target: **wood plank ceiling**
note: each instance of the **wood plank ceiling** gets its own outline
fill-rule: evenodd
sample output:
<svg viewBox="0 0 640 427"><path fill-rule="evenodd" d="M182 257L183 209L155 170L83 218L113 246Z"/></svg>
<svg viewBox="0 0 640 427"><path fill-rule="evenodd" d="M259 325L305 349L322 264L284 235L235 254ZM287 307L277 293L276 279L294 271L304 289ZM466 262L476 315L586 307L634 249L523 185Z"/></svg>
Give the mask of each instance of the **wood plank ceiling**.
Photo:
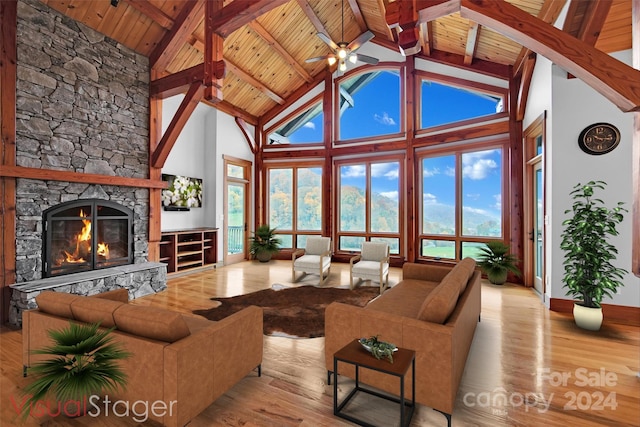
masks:
<svg viewBox="0 0 640 427"><path fill-rule="evenodd" d="M388 0L291 0L259 16L224 38L223 50L226 72L222 86L222 109L254 123L273 108L285 103L300 88L321 80L329 69L325 61L306 63L305 59L330 53L329 47L315 35L322 31L335 41L351 41L368 29L375 34L374 43L397 48L397 33L387 25L385 17L387 10L393 7ZM203 63L205 46L204 0L41 0L52 8L77 21L108 36L143 55L151 57L165 35L171 31L177 21L182 22L180 39L175 54L160 71L159 77L170 75ZM420 55L480 70L487 65L512 66L515 73L520 71L529 52L520 45L494 31L461 17L458 12L419 25ZM566 24L563 30L607 53L631 48L631 0L571 0ZM566 0L506 0L517 7L548 22L555 20ZM183 21L185 8L193 8L193 18ZM344 37L341 28L342 3L344 3ZM222 7L228 6L233 1L223 0Z"/></svg>

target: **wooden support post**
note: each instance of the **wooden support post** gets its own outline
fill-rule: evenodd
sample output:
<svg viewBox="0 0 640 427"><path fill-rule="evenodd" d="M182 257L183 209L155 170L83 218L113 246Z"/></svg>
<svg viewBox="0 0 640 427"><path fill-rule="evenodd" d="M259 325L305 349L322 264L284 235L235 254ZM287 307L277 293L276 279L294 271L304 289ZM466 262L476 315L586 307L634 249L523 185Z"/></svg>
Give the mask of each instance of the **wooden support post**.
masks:
<svg viewBox="0 0 640 427"><path fill-rule="evenodd" d="M218 102L223 100L222 87L222 82L226 70L223 58L223 38L214 32L213 21L222 8L222 0L206 0L205 7L205 35L204 58L204 82L205 89L204 94L204 98L211 102Z"/></svg>

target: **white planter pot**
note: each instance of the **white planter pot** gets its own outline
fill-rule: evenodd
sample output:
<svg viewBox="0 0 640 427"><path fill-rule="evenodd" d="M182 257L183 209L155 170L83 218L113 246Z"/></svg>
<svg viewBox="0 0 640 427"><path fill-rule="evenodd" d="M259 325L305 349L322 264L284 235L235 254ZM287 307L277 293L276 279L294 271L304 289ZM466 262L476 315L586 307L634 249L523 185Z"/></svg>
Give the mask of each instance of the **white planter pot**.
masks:
<svg viewBox="0 0 640 427"><path fill-rule="evenodd" d="M601 326L603 318L602 309L601 307L597 308L590 308L582 306L578 303L574 303L574 307L573 312L575 322L577 326L583 329L595 331L599 330Z"/></svg>

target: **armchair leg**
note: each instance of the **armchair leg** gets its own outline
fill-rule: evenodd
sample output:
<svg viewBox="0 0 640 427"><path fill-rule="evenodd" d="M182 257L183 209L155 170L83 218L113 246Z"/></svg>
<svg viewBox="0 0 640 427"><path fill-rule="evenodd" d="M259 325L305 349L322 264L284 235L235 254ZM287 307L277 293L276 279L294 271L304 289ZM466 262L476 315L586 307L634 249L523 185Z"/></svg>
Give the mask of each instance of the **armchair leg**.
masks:
<svg viewBox="0 0 640 427"><path fill-rule="evenodd" d="M259 377L261 377L261 365L260 363L257 367L258 378Z"/></svg>
<svg viewBox="0 0 640 427"><path fill-rule="evenodd" d="M327 385L331 385L331 381L332 371L327 370Z"/></svg>

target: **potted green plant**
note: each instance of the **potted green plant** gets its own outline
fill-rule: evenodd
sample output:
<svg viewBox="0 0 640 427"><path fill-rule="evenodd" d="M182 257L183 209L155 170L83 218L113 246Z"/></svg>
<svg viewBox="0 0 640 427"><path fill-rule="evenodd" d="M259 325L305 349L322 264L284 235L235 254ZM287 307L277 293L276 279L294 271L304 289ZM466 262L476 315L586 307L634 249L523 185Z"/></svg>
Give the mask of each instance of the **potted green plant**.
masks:
<svg viewBox="0 0 640 427"><path fill-rule="evenodd" d="M114 342L110 333L114 328L99 330L99 324L83 324L71 323L68 327L58 330L51 330L47 332L54 343L50 346L32 351L32 353L49 356L44 360L36 363L27 371L35 375L35 379L24 388L24 393L29 396L22 408L22 416L26 417L30 410L50 398L56 399L56 411L71 417L85 415L87 410L87 399L94 395L126 386L126 375L117 362L131 355Z"/></svg>
<svg viewBox="0 0 640 427"><path fill-rule="evenodd" d="M602 313L601 302L604 296L611 297L623 284L622 280L627 271L612 265L618 252L615 246L608 242L608 237L618 235L617 226L623 219L623 212L627 212L620 201L614 208L608 208L601 199L594 197L595 189L605 190L606 183L602 181L590 181L586 184L577 183L570 194L573 200L572 208L565 211L571 217L563 221L564 230L561 235L560 248L565 251L563 284L567 291L566 295L570 295L580 300L574 302L574 320L579 327L590 330L599 330L602 322Z"/></svg>
<svg viewBox="0 0 640 427"><path fill-rule="evenodd" d="M511 248L502 241L490 241L485 243L484 247L479 248L480 252L477 258L478 265L485 274L490 282L497 285L505 284L509 271L519 277L521 273L517 265L519 259L509 252Z"/></svg>
<svg viewBox="0 0 640 427"><path fill-rule="evenodd" d="M271 258L273 254L279 251L281 240L275 236L276 228L270 228L268 224L263 224L258 227L251 238L250 253L261 262L268 262Z"/></svg>

